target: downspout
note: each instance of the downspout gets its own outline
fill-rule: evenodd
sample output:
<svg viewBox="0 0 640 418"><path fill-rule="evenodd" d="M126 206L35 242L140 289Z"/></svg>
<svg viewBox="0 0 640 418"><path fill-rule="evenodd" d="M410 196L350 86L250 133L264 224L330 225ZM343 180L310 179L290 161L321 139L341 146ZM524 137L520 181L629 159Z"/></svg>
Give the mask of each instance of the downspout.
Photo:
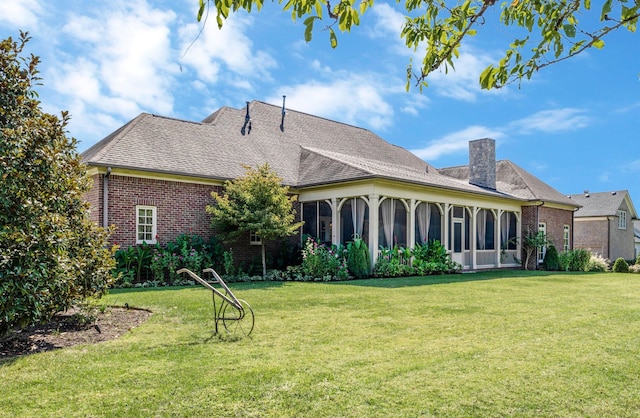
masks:
<svg viewBox="0 0 640 418"><path fill-rule="evenodd" d="M611 259L611 250L610 246L611 238L611 220L613 220L613 218L609 217L607 217L607 227L608 231L607 236L607 257L610 261Z"/></svg>
<svg viewBox="0 0 640 418"><path fill-rule="evenodd" d="M108 191L109 179L111 172L111 167L107 167L106 173L103 177L103 226L105 229L109 227L108 220L109 222L108 215L108 198L109 194Z"/></svg>

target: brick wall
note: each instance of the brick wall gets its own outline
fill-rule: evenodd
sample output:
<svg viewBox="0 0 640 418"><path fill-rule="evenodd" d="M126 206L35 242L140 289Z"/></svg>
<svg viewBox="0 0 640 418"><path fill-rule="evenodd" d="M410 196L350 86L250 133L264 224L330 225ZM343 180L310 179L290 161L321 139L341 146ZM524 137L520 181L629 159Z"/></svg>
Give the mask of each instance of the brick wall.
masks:
<svg viewBox="0 0 640 418"><path fill-rule="evenodd" d="M582 248L599 253L606 258L610 258L608 238L609 234L609 230L611 222L605 218L588 220L581 220L578 218L575 223L574 240L574 248Z"/></svg>
<svg viewBox="0 0 640 418"><path fill-rule="evenodd" d="M528 232L537 233L538 229L538 224L542 222L546 223L546 230L547 238L559 251L563 251L564 237L564 225L570 225L570 231L570 248L575 248L574 241L576 237L571 237L574 233L573 228L573 211L542 206L522 206L522 237L528 236ZM534 253L529 260L527 268L530 269L536 268L537 253ZM525 256L523 251L522 258L524 262Z"/></svg>
<svg viewBox="0 0 640 418"><path fill-rule="evenodd" d="M110 241L123 247L136 245L136 205L156 206L157 210L157 240L162 245L174 240L179 235L184 233L198 235L207 240L216 233L211 227L211 219L205 208L214 201L211 196L212 191L222 192L221 186L206 185L163 180L148 179L111 174L109 178L109 195L108 206L109 225L115 225L116 229ZM250 244L249 235L245 234L235 242L227 244L225 250L233 249L234 258L238 266L247 266L253 263L261 265L261 246ZM102 226L103 200L103 174L93 176L94 183L91 191L85 194L85 199L90 203L90 217L95 222ZM281 242L266 242L267 259L276 257L281 247ZM297 235L286 239L290 245L299 245L300 237Z"/></svg>

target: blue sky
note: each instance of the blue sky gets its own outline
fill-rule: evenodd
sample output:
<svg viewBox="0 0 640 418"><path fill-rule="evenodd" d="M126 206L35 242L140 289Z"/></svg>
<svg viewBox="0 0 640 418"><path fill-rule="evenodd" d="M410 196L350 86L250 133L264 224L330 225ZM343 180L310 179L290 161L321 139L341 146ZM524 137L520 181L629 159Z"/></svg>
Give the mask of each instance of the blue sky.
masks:
<svg viewBox="0 0 640 418"><path fill-rule="evenodd" d="M17 37L20 29L31 32L27 51L41 57L42 85L38 89L44 110L55 114L67 109L72 117L68 134L78 139L81 152L142 112L198 121L222 106L243 108L246 101L259 100L280 105L284 94L289 108L370 129L389 142L407 148L437 167L468 164L468 141L489 136L497 140L497 158L511 160L565 194L628 189L640 211L640 35L621 30L605 40L607 47L543 69L531 81L488 92L479 89L478 74L489 64L499 61L514 32L489 21L464 46L454 72L431 74L427 89L405 91L406 67L412 57L419 62L421 57L405 47L399 35L403 20L401 4L380 1L361 18L361 25L348 34L338 34L339 48L330 49L327 32L317 26L312 43L304 42L304 24L292 20L277 3L266 2L262 12L233 14L220 31L212 18L194 43L201 26L196 22L197 0L147 1L143 0L77 1L0 0L0 37Z"/></svg>

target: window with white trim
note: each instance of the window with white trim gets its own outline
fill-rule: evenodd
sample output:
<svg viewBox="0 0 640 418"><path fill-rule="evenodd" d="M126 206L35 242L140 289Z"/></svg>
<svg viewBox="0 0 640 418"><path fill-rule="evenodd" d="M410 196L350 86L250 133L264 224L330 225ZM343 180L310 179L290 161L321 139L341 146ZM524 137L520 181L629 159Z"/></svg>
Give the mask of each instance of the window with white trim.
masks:
<svg viewBox="0 0 640 418"><path fill-rule="evenodd" d="M546 246L541 246L543 247L538 248L538 263L542 263L547 250ZM546 238L546 223L544 222L540 222L538 228L539 232L542 232L545 236Z"/></svg>
<svg viewBox="0 0 640 418"><path fill-rule="evenodd" d="M627 229L627 212L621 210L617 212L618 218L618 229Z"/></svg>
<svg viewBox="0 0 640 418"><path fill-rule="evenodd" d="M262 245L262 241L260 236L257 232L251 231L250 234L250 245Z"/></svg>
<svg viewBox="0 0 640 418"><path fill-rule="evenodd" d="M563 251L567 253L570 249L570 226L568 225L564 225L563 230Z"/></svg>
<svg viewBox="0 0 640 418"><path fill-rule="evenodd" d="M138 205L136 208L136 244L156 244L157 228L157 208L154 206L146 206Z"/></svg>

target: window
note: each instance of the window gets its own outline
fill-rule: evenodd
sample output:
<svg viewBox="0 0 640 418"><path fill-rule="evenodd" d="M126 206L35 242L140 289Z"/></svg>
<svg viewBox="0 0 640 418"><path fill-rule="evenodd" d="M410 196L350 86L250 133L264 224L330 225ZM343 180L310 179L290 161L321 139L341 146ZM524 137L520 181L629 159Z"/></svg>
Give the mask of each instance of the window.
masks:
<svg viewBox="0 0 640 418"><path fill-rule="evenodd" d="M546 245L542 247L538 248L538 263L542 263L544 259L544 257L546 253ZM539 232L542 232L546 238L546 223L540 221L539 226Z"/></svg>
<svg viewBox="0 0 640 418"><path fill-rule="evenodd" d="M495 221L493 212L486 209L480 209L477 214L476 236L477 250L495 250Z"/></svg>
<svg viewBox="0 0 640 418"><path fill-rule="evenodd" d="M326 202L319 201L315 202L304 202L302 205L302 213L304 224L302 228L303 236L311 236L320 243L331 244L332 234L332 213L330 205Z"/></svg>
<svg viewBox="0 0 640 418"><path fill-rule="evenodd" d="M564 225L563 236L563 248L564 252L568 252L570 249L570 226L568 225Z"/></svg>
<svg viewBox="0 0 640 418"><path fill-rule="evenodd" d="M626 229L627 227L627 215L626 211L619 211L617 212L618 216L618 229Z"/></svg>
<svg viewBox="0 0 640 418"><path fill-rule="evenodd" d="M251 231L250 234L250 245L262 245L261 237L260 236L257 232Z"/></svg>
<svg viewBox="0 0 640 418"><path fill-rule="evenodd" d="M517 250L517 221L516 214L512 212L504 212L501 216L500 232L501 244L501 250Z"/></svg>
<svg viewBox="0 0 640 418"><path fill-rule="evenodd" d="M145 243L150 244L155 244L157 232L156 216L157 208L154 206L136 206L137 219L136 226L137 230L136 243L141 244Z"/></svg>

